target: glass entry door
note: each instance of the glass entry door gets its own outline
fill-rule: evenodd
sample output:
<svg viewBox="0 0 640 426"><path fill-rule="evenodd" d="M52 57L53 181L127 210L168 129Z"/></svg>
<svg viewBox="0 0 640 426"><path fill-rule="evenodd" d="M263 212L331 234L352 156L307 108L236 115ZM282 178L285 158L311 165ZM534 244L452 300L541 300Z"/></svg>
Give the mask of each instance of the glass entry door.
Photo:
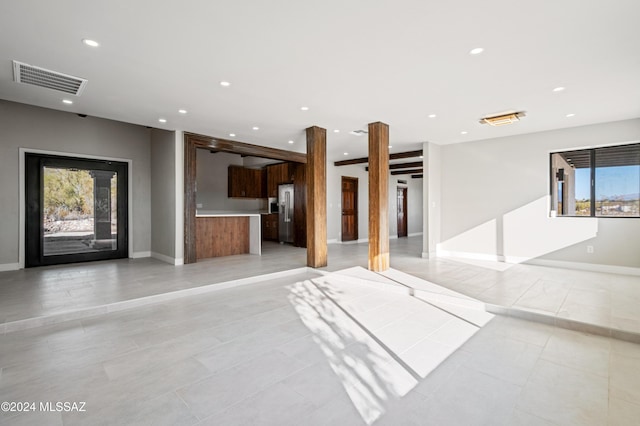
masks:
<svg viewBox="0 0 640 426"><path fill-rule="evenodd" d="M25 267L128 257L127 240L127 164L113 161L93 160L37 154L26 154L25 160L26 170L26 250Z"/></svg>

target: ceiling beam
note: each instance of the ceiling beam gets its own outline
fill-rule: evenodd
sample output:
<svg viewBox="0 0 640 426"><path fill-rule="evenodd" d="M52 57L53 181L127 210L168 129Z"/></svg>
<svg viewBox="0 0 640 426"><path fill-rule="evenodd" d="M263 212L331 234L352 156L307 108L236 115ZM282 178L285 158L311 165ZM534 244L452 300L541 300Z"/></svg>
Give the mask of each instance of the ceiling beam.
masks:
<svg viewBox="0 0 640 426"><path fill-rule="evenodd" d="M422 167L424 162L420 161L418 162L401 163L391 164L389 165L389 169L392 170L421 167ZM368 171L368 166L364 169Z"/></svg>
<svg viewBox="0 0 640 426"><path fill-rule="evenodd" d="M207 136L194 134L185 132L185 135L191 139L195 147L218 151L262 158L304 163L308 162L306 153L301 153L273 148L250 144L242 142L229 140Z"/></svg>
<svg viewBox="0 0 640 426"><path fill-rule="evenodd" d="M395 175L414 174L418 174L423 173L423 169L421 168L417 169L414 169L398 170L391 171L390 175Z"/></svg>
<svg viewBox="0 0 640 426"><path fill-rule="evenodd" d="M411 151L398 153L394 153L389 155L389 159L392 160L409 158L418 157L423 155L423 150L417 150L415 151ZM364 164L369 162L368 156L363 158L360 158L348 160L345 160L334 162L334 166L342 166L358 164Z"/></svg>

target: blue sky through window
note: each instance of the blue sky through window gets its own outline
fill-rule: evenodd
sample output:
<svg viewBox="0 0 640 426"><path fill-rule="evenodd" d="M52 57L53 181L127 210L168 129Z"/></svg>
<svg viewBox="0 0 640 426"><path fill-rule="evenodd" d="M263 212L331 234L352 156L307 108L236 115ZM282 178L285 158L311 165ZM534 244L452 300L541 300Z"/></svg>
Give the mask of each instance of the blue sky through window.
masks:
<svg viewBox="0 0 640 426"><path fill-rule="evenodd" d="M604 198L609 198L617 196L626 196L633 195L637 196L640 191L640 166L620 166L618 167L600 167L596 169L596 199L600 200ZM590 199L590 168L580 168L575 170L575 200Z"/></svg>

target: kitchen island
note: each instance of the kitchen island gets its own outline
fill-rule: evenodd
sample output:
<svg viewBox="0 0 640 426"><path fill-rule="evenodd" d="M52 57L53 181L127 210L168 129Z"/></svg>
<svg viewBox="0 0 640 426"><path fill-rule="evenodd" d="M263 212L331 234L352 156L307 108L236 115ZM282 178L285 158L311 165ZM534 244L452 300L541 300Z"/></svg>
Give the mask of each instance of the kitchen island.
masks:
<svg viewBox="0 0 640 426"><path fill-rule="evenodd" d="M261 220L260 213L198 210L196 214L196 258L201 259L239 254L254 254L261 255Z"/></svg>

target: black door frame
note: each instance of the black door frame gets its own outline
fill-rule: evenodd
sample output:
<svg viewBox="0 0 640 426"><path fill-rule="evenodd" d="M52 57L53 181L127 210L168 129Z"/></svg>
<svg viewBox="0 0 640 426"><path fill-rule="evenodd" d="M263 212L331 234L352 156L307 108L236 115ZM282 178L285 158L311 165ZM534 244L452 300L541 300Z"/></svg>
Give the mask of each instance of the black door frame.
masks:
<svg viewBox="0 0 640 426"><path fill-rule="evenodd" d="M101 260L124 258L128 257L129 230L128 219L128 163L119 161L55 155L29 152L25 152L25 166L24 170L25 186L25 242L24 255L25 267L30 267ZM117 189L118 193L117 212L118 217L117 234L117 250L102 251L98 252L43 256L42 248L44 233L42 221L43 207L41 202L43 198L43 176L42 171L45 166L51 167L72 168L113 171L118 173Z"/></svg>

